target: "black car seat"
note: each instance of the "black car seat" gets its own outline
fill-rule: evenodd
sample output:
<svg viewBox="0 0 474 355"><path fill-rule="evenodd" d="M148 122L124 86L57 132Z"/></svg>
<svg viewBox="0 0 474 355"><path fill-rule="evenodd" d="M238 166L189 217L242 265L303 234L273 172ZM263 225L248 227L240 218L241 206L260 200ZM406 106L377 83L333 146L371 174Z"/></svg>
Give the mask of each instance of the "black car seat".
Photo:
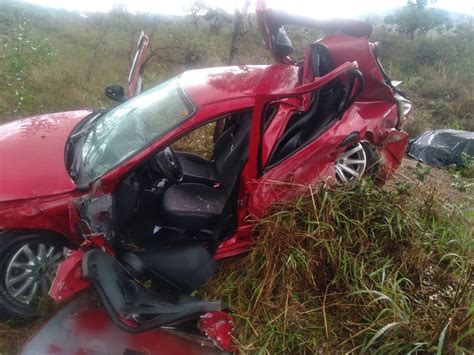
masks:
<svg viewBox="0 0 474 355"><path fill-rule="evenodd" d="M294 115L289 122L285 132L280 139L271 155L269 161L269 165L279 162L320 134L346 110L359 94L363 86L363 78L359 76L356 77L361 80L356 94L349 99L356 78L350 73L348 83L344 83L337 77L322 87L313 91L313 99L309 108L307 111ZM328 50L323 44L316 42L311 45L310 50L310 58L312 66L312 76L317 77L326 75L335 68L332 59Z"/></svg>
<svg viewBox="0 0 474 355"><path fill-rule="evenodd" d="M235 120L231 120L222 133L215 142L213 155L215 160L208 160L192 153L179 151L175 153L180 163L183 170L183 174L184 182L192 182L204 184L212 186L219 181L219 170L230 151L234 142L233 134L235 133Z"/></svg>
<svg viewBox="0 0 474 355"><path fill-rule="evenodd" d="M248 144L252 113L248 112L239 117L229 134L223 150L218 152L218 157L216 156L215 164L218 180L222 187L217 188L202 184L196 183L185 183L171 186L164 192L162 203L163 210L169 224L176 227L187 230L194 231L205 229L212 229L221 215L228 200L232 193L240 175L241 170L248 156Z"/></svg>

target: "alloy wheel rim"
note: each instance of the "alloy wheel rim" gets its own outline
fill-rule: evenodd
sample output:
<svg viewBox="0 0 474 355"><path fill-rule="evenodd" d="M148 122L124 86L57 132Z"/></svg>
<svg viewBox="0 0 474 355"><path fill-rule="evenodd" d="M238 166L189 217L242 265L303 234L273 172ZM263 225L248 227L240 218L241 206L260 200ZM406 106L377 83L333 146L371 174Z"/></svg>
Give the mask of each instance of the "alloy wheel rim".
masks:
<svg viewBox="0 0 474 355"><path fill-rule="evenodd" d="M5 277L5 283L6 289L10 297L21 303L28 305L42 295L46 295L48 292L57 269L59 262L62 258L62 252L59 248L43 243L27 243L17 250L17 252L12 256L8 262Z"/></svg>
<svg viewBox="0 0 474 355"><path fill-rule="evenodd" d="M346 183L352 181L361 177L364 173L366 169L367 163L367 158L366 153L361 143L358 143L339 156L337 160L335 165L336 177L339 182Z"/></svg>

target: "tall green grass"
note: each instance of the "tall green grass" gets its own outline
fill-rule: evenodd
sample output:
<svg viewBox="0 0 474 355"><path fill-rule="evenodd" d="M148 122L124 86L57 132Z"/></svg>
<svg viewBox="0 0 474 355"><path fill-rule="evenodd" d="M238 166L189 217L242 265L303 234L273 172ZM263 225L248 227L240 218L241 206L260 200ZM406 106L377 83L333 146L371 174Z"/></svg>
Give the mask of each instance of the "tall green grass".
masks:
<svg viewBox="0 0 474 355"><path fill-rule="evenodd" d="M219 275L207 285L205 295L209 298L221 298L229 303L237 320L236 339L243 353L332 353L336 351L387 354L422 352L450 353L468 351L474 345L472 341L473 324L472 283L473 262L471 225L461 209L438 200L429 188L401 193L394 189L389 191L373 186L369 181L363 181L354 186L318 187L307 196L292 203L275 206L273 213L258 224L255 237L256 246L245 258L225 263Z"/></svg>

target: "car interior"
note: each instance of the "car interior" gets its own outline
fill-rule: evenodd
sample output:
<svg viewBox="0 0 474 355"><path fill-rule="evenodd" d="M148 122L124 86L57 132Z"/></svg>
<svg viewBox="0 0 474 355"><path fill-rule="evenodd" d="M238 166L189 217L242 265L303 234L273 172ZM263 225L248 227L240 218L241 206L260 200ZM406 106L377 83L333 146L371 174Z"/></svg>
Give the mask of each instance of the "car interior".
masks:
<svg viewBox="0 0 474 355"><path fill-rule="evenodd" d="M114 194L114 210L116 233L127 244L143 247L180 244L187 243L191 241L204 242L211 251L216 247L216 243L232 229L236 193L235 189L242 168L248 156L248 143L252 111L244 111L229 116L224 119L223 131L216 140L213 151L213 159L209 160L189 152L175 152L169 146L126 177L117 187Z"/></svg>
<svg viewBox="0 0 474 355"><path fill-rule="evenodd" d="M252 115L252 111L242 111L223 118L223 130L214 143L212 159L207 159L189 152L175 151L169 146L125 178L117 188L114 195L114 211L116 232L126 243L142 247L186 243L192 240L206 244L211 252L215 251L220 241L232 232L236 193L235 188L242 168L248 156L248 143ZM358 71L353 71L343 80L339 77L313 92L311 104L306 112L296 113L290 118L284 132L272 152L267 167L272 167L309 143L334 124L357 98L363 88L364 82L362 74ZM328 50L322 43L316 42L311 45L305 60L311 62L312 77L324 76L335 68ZM275 110L268 110L268 116L272 117Z"/></svg>
<svg viewBox="0 0 474 355"><path fill-rule="evenodd" d="M216 261L212 257L220 241L232 232L234 225L234 210L236 206L236 188L240 173L248 155L248 143L252 111L242 111L222 118L222 132L215 141L212 160L208 160L188 152L175 152L168 146L132 172L117 186L113 196L113 206L115 245L120 261L100 250L94 249L87 252L83 260L84 277L91 281L111 318L118 327L128 332L136 332L167 324L180 322L199 313L224 310L226 306L220 302L204 302L189 294L207 281L218 269ZM122 317L134 314L134 320L140 326L132 326ZM135 280L151 281L150 288Z"/></svg>
<svg viewBox="0 0 474 355"><path fill-rule="evenodd" d="M190 296L189 293L198 288L217 272L217 263L212 257L222 240L231 235L236 225L237 187L241 171L248 157L248 147L252 116L252 111L242 111L223 118L223 130L214 143L212 159L207 159L189 152L175 151L169 146L157 153L154 157L137 168L118 185L113 195L113 214L115 229L115 239L119 240L117 249L121 262L99 250L92 250L87 253L83 264L85 277L91 280L114 322L125 331L144 330L174 322L196 313L225 309L225 304L204 302ZM357 98L363 89L364 81L362 74L356 70L342 77L338 77L312 93L311 102L307 111L293 114L270 156L267 167L272 167L312 141L338 120ZM304 61L310 61L311 77L323 76L335 68L328 50L323 44L316 42L310 46ZM131 328L128 323L120 320L121 315L131 315L140 320L140 328ZM281 40L275 43L283 47L285 56L291 54L291 42ZM270 122L276 111L272 106L267 108L264 126ZM136 279L147 279L152 281L152 290L142 286Z"/></svg>
<svg viewBox="0 0 474 355"><path fill-rule="evenodd" d="M182 277L181 288L172 286L169 281L163 282L156 278L153 280L158 281L159 287L151 289L129 277L131 272L134 277L141 271L138 267L147 267L152 270L154 269L147 264L147 260L131 253L126 254L121 263L114 257L98 249L89 250L83 257L83 273L85 278L91 281L107 312L116 326L124 331L135 333L166 325L177 325L184 322L193 322L197 314L223 310L228 307L220 301L203 301L189 294L193 289L198 287L216 271L216 264L212 259L211 270L201 267L202 259L198 249L194 248L195 253L189 253L189 248L183 248L180 255L169 254L173 259L171 265L174 269L170 279ZM175 265L178 256L187 257L181 261L186 267L181 269ZM160 270L160 279L166 274L167 268ZM165 254L160 255L151 254L155 261ZM191 267L197 267L194 273L189 273ZM186 258L191 255L191 264ZM124 269L123 264L129 267ZM186 273L181 275L180 270Z"/></svg>
<svg viewBox="0 0 474 355"><path fill-rule="evenodd" d="M115 237L123 252L122 260L136 273L146 272L160 278L182 290L190 291L197 288L216 272L217 267L212 257L221 242L232 233L236 226L235 215L237 203L237 188L241 170L248 156L248 148L252 111L241 111L222 118L224 128L214 143L212 159L207 159L189 152L174 151L168 146L127 176L116 188L113 198ZM359 71L350 73L345 80L336 78L313 93L308 111L293 115L270 157L269 166L276 164L310 142L331 126L354 101L363 88L363 78ZM322 76L335 69L325 45L314 43L305 59L312 62L312 77ZM270 107L265 114L269 117L264 124L270 122L276 110Z"/></svg>
<svg viewBox="0 0 474 355"><path fill-rule="evenodd" d="M113 195L113 206L115 245L122 262L134 277L150 279L163 290L171 288L173 294L172 299L176 299L176 290L190 292L203 284L217 271L217 265L212 257L221 241L231 233L235 227L235 214L238 182L241 170L248 156L248 143L252 111L242 111L223 118L223 130L215 142L212 161L188 152L174 152L171 147L167 147L129 174L117 187Z"/></svg>
<svg viewBox="0 0 474 355"><path fill-rule="evenodd" d="M363 90L364 84L364 79L360 71L356 70L351 72L346 80L342 80L338 77L313 92L312 100L308 110L294 115L289 121L282 136L277 143L270 157L268 166L271 167L284 159L299 149L305 146L324 132L341 117L344 112L351 106ZM316 42L311 45L305 61L311 61L312 78L323 76L335 69L332 59L328 50L323 44Z"/></svg>

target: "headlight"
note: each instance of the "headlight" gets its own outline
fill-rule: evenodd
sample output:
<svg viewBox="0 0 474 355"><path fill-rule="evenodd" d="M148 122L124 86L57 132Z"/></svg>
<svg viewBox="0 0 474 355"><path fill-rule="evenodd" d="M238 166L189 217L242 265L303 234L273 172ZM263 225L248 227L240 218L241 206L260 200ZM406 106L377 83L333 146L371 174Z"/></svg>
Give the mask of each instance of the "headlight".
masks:
<svg viewBox="0 0 474 355"><path fill-rule="evenodd" d="M396 127L399 130L410 113L412 108L412 104L411 101L410 101L398 94L395 94L395 99L397 103L398 119Z"/></svg>

